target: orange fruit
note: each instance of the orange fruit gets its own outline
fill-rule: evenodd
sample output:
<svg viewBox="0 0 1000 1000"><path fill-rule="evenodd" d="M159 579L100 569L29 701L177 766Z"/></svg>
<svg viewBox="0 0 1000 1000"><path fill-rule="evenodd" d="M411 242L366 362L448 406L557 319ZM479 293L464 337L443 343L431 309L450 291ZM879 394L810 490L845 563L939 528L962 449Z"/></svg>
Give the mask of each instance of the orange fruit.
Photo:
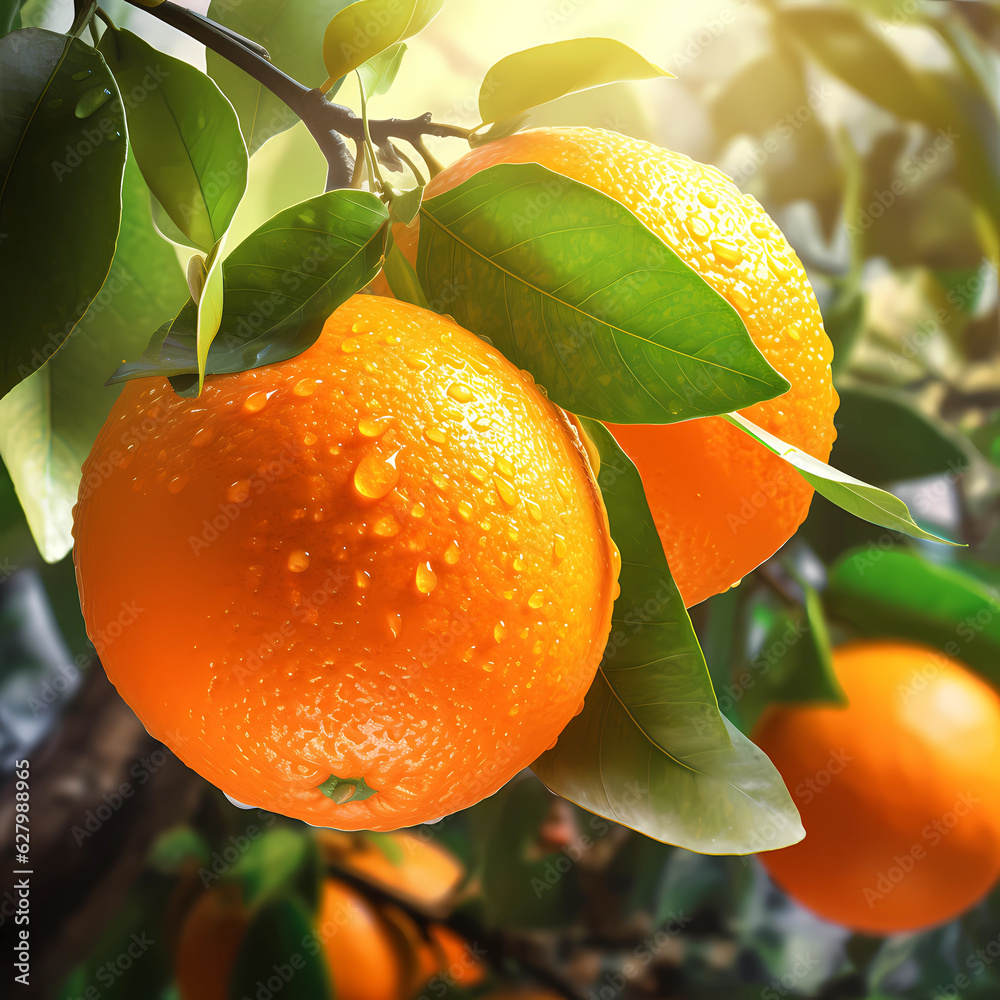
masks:
<svg viewBox="0 0 1000 1000"><path fill-rule="evenodd" d="M456 890L464 875L464 869L458 859L446 848L428 839L407 831L376 835L388 839L391 843L384 845L364 835L350 836L332 831L318 831L319 843L330 861L376 885L398 892L426 906L439 906Z"/></svg>
<svg viewBox="0 0 1000 1000"><path fill-rule="evenodd" d="M195 903L181 928L175 960L175 975L181 1000L225 1000L229 995L229 983L234 964L251 917L243 903L240 887L234 884L222 884L203 893Z"/></svg>
<svg viewBox="0 0 1000 1000"><path fill-rule="evenodd" d="M486 975L486 970L481 959L465 939L445 925L433 924L427 928L436 962L434 972L448 982L464 987L472 987L482 982Z"/></svg>
<svg viewBox="0 0 1000 1000"><path fill-rule="evenodd" d="M739 312L755 345L792 387L784 395L740 411L751 421L822 460L827 460L835 435L833 415L839 402L829 372L832 351L814 295L797 256L762 207L717 169L647 142L604 130L564 127L527 130L475 149L438 174L426 187L425 198L447 191L484 168L504 162L532 162L596 188L626 206ZM793 468L718 416L662 426L611 426L613 434L638 467L673 576L688 607L730 587L772 554L793 534L806 516L813 490ZM411 262L415 261L418 227L396 225L394 238ZM373 287L385 291L388 287L381 274Z"/></svg>
<svg viewBox="0 0 1000 1000"><path fill-rule="evenodd" d="M334 986L334 995L340 1000L401 1000L406 980L404 957L394 943L391 930L383 917L358 892L335 879L328 879L325 883L316 922L316 932L323 943Z"/></svg>
<svg viewBox="0 0 1000 1000"><path fill-rule="evenodd" d="M578 432L563 412L492 348L446 318L397 301L359 294L332 314L316 344L296 358L243 373L210 378L200 399L178 398L164 378L130 382L121 393L87 460L75 520L75 557L84 617L109 677L148 729L190 766L237 800L327 827L386 830L418 824L468 806L493 792L550 746L581 704L606 646L618 563L600 493Z"/></svg>
<svg viewBox="0 0 1000 1000"><path fill-rule="evenodd" d="M848 707L772 707L765 712L752 736L780 771L800 811L807 836L799 844L759 856L769 872L794 898L819 915L859 931L882 935L925 927L956 917L984 894L1000 874L1000 698L991 687L960 664L927 647L896 641L863 641L838 647L833 654L836 674L850 702Z"/></svg>
<svg viewBox="0 0 1000 1000"><path fill-rule="evenodd" d="M324 883L315 922L315 937L325 956L338 1000L401 1000L404 996L404 957L394 943L391 929L379 912L359 893L336 879L326 879ZM206 892L194 906L182 929L175 964L175 973L181 1000L228 1000L233 967L251 916L242 903L238 885L220 885Z"/></svg>

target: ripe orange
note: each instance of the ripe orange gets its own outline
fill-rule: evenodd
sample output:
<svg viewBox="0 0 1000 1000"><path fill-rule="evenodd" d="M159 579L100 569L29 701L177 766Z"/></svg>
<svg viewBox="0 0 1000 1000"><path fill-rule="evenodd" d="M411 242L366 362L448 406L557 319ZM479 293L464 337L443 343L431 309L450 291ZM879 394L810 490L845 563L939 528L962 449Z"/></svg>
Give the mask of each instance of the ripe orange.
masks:
<svg viewBox="0 0 1000 1000"><path fill-rule="evenodd" d="M569 419L496 351L447 319L395 300L359 294L333 313L316 344L294 359L248 372L209 379L200 399L179 398L160 378L133 382L121 393L85 465L75 524L77 574L86 623L110 678L147 728L192 767L239 801L337 829L393 829L434 819L489 796L551 745L583 700L608 636L618 563L604 508L581 440ZM332 786L330 776L366 783Z"/></svg>
<svg viewBox="0 0 1000 1000"><path fill-rule="evenodd" d="M376 835L390 840L389 845L381 845L368 836L319 830L318 839L325 856L333 863L381 887L400 893L425 906L439 906L455 891L464 876L464 870L458 859L446 848L428 839L407 831Z"/></svg>
<svg viewBox="0 0 1000 1000"><path fill-rule="evenodd" d="M175 975L181 1000L223 1000L229 996L229 979L251 916L243 904L240 887L235 884L220 884L200 896L184 922L179 936L175 964Z"/></svg>
<svg viewBox="0 0 1000 1000"><path fill-rule="evenodd" d="M316 932L323 944L330 969L336 997L340 1000L398 1000L403 996L406 979L404 957L394 943L391 932L384 918L358 892L335 879L328 879L325 883L316 923Z"/></svg>
<svg viewBox="0 0 1000 1000"><path fill-rule="evenodd" d="M359 893L336 879L328 879L324 882L314 927L315 941L326 957L337 1000L400 1000L404 995L404 956L395 945L391 929L379 912ZM219 885L206 892L195 905L182 930L175 962L175 973L181 1000L226 1000L230 995L230 982L238 952L250 918L239 897L239 888L233 885Z"/></svg>
<svg viewBox="0 0 1000 1000"><path fill-rule="evenodd" d="M983 895L1000 873L1000 696L965 667L924 646L894 641L865 641L840 646L834 653L835 671L850 701L849 707L772 707L762 717L752 736L781 772L801 813L807 837L795 846L761 855L764 866L791 895L819 915L859 931L880 934L916 929L953 918Z"/></svg>
<svg viewBox="0 0 1000 1000"><path fill-rule="evenodd" d="M482 169L503 162L535 162L595 188L624 204L740 313L757 348L792 385L786 394L741 411L748 419L824 461L828 458L835 435L833 415L839 402L829 373L832 349L812 290L795 252L756 200L744 194L719 170L653 144L604 130L566 127L524 131L473 150L436 176L426 188L426 198L447 191ZM806 518L813 490L791 467L719 417L662 426L612 426L613 434L638 467L672 573L688 607L730 587L780 547ZM418 226L394 227L395 240L411 261L415 261ZM374 287L385 291L388 287L381 275Z"/></svg>

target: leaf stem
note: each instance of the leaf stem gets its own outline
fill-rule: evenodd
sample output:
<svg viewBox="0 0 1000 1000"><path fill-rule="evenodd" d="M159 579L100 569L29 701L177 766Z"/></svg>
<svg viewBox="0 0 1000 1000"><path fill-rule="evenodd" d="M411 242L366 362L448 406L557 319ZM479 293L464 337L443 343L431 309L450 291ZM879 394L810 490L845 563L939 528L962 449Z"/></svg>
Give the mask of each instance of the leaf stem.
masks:
<svg viewBox="0 0 1000 1000"><path fill-rule="evenodd" d="M328 101L320 88L307 88L271 63L266 49L204 16L168 1L149 8L139 0L125 0L130 4L197 40L233 63L280 99L304 122L329 163L327 190L350 186L355 163L344 140L348 138L357 142L372 141L378 148L387 145L393 137L409 142L426 160L428 155L423 144L423 136L469 138L471 130L457 126L433 122L430 112L412 119L384 119L370 122L366 136L365 122L349 108Z"/></svg>

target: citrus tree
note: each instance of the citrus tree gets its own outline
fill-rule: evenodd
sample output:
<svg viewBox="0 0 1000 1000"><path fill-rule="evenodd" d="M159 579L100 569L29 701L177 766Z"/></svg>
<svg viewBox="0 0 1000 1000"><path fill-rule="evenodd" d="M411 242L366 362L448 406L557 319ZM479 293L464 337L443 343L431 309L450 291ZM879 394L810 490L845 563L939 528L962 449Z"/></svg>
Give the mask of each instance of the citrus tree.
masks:
<svg viewBox="0 0 1000 1000"><path fill-rule="evenodd" d="M776 852L769 870L812 911L863 933L909 930L952 917L982 897L1000 870L1000 817L993 805L962 825L979 858L956 836L925 870L961 892L931 897L925 913L878 884L880 859L906 849L891 835L866 864L881 917L838 906L801 837L832 735L808 756L809 716L782 729L771 703L868 713L850 732L889 723L893 684L873 696L850 680L833 640L890 635L925 644L898 670L923 676L936 648L996 681L994 569L960 551L990 530L989 457L898 389L936 376L935 339L912 322L892 351L872 305L871 260L889 260L892 281L918 261L950 307L937 322L968 356L996 359L995 344L972 346L996 248L999 194L984 26L946 17L928 22L956 63L947 73L910 66L855 8L761 6L771 48L703 98L730 174L573 114L573 96L674 75L612 37L576 37L513 52L484 72L472 128L437 114L375 119L367 102L391 98L409 43L442 7L426 0L262 4L246 0L196 13L168 2L150 5L141 24L81 2L61 30L33 25L31 5L11 4L0 52L4 106L0 227L10 310L0 381L0 453L38 553L57 568L75 543L75 580L49 569L50 584L79 592L87 634L116 688L151 735L243 807L262 810L255 834L183 829L158 840L142 888L172 941L183 997L206 985L204 943L219 941L216 995L247 996L292 954L303 960L283 981L302 995L414 995L444 974L451 989L494 989L508 956L551 990L574 987L496 927L566 927L588 872L632 885L630 904L686 929L724 868L699 869L684 900L682 858ZM462 811L442 835L479 882L437 902L407 894L398 841L311 837L273 814L339 830L388 831ZM892 118L862 163L845 135L819 123L810 72L836 76ZM1000 742L996 710L975 738L964 715L951 744L984 747L975 764L943 770L936 799L919 779L905 786L917 831L963 781L987 789ZM981 478L962 521L911 515L892 483L974 470ZM352 948L322 929L345 913L388 980L378 989L343 972ZM995 431L956 371L946 373L952 408L987 454ZM773 209L807 198L816 211L800 253L743 185ZM154 46L153 19L206 47L206 72ZM808 259L840 218L849 243L845 268ZM775 124L747 95L791 94L795 111ZM897 228L922 215L955 220L947 238ZM382 882L355 862L374 843L394 865ZM822 798L827 813L849 818L865 797ZM649 839L632 859L618 852L627 828ZM640 885L647 864L667 873L654 898ZM898 163L906 131L934 138ZM970 705L997 697L970 674ZM865 800L870 829L894 822ZM94 968L65 988L82 992ZM162 903L169 888L184 919Z"/></svg>

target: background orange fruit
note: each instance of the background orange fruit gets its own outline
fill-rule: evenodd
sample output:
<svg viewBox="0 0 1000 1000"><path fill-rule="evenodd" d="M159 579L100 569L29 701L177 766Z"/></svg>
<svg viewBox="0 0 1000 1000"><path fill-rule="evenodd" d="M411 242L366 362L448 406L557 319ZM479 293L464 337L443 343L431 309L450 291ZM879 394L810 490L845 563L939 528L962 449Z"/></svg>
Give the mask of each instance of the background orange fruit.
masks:
<svg viewBox="0 0 1000 1000"><path fill-rule="evenodd" d="M801 903L822 916L860 931L882 934L915 929L950 919L966 909L987 891L1000 873L1000 698L992 688L960 664L924 646L893 641L844 644L834 652L835 672L850 701L849 707L771 707L762 717L752 736L779 769L801 813L807 837L794 846L759 856L776 881Z"/></svg>
<svg viewBox="0 0 1000 1000"><path fill-rule="evenodd" d="M593 187L624 204L740 313L757 348L792 385L786 394L741 411L747 418L825 462L835 437L833 415L839 402L829 373L832 351L812 289L791 246L755 199L742 193L720 170L650 143L605 130L563 127L528 130L475 149L437 175L424 190L427 198L451 189L480 170L502 162L535 162ZM789 465L722 419L713 417L664 426L612 426L613 433L637 466L677 585L688 607L729 588L783 544L806 517L813 490ZM415 262L418 226L393 228L397 244ZM375 287L384 292L388 287L381 275Z"/></svg>
<svg viewBox="0 0 1000 1000"><path fill-rule="evenodd" d="M550 746L578 708L594 675L609 632L617 563L600 494L578 435L563 413L491 347L447 319L395 300L360 294L333 313L316 344L294 360L209 380L200 399L179 398L162 378L128 383L86 462L75 522L75 557L84 615L109 677L148 729L188 764L239 801L338 829L394 829L438 818L488 796ZM337 803L318 788L331 776L365 780L374 795Z"/></svg>
<svg viewBox="0 0 1000 1000"><path fill-rule="evenodd" d="M405 995L405 957L395 943L392 929L381 914L358 892L337 879L325 879L315 919L315 934L327 963L338 1000L402 1000ZM230 995L230 979L251 915L243 905L238 884L221 884L205 892L195 904L181 931L175 963L175 974L181 1000L226 1000Z"/></svg>

